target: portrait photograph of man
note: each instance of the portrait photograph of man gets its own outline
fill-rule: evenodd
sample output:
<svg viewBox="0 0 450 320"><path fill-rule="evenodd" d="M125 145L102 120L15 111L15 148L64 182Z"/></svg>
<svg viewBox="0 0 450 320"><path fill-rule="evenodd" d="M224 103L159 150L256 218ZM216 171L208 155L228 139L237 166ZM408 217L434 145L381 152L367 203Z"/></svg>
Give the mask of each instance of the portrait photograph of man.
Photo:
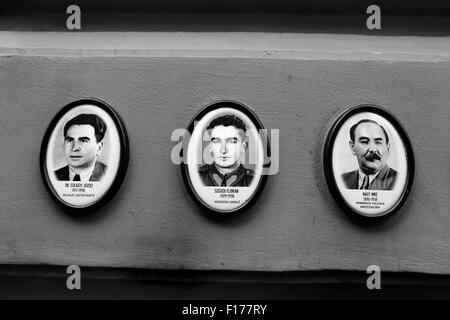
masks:
<svg viewBox="0 0 450 320"><path fill-rule="evenodd" d="M180 166L182 178L194 201L201 207L210 212L229 214L243 211L246 206L250 205L256 200L264 187L267 177L264 173L265 147L268 143L264 127L255 113L246 106L236 101L225 100L213 103L205 107L193 117L188 126L189 135L185 134L184 139L188 142L183 151L184 161Z"/></svg>
<svg viewBox="0 0 450 320"><path fill-rule="evenodd" d="M73 101L61 108L51 121L43 138L40 157L41 163L41 172L47 189L54 198L58 202L71 210L80 211L102 205L111 199L124 179L128 164L128 144L126 130L121 120L112 107L105 102L92 98L85 98ZM67 183L71 181L79 183Z"/></svg>
<svg viewBox="0 0 450 320"><path fill-rule="evenodd" d="M389 136L384 127L375 121L370 119L362 119L350 127L349 134L350 139L349 142L350 149L354 157L356 157L359 167L355 170L342 174L342 178L347 189L376 190L392 190L395 186L397 175L397 171L390 167L387 163L391 150Z"/></svg>
<svg viewBox="0 0 450 320"><path fill-rule="evenodd" d="M328 186L333 197L344 210L365 217L379 217L392 214L402 206L403 201L408 194L407 190L411 187L414 175L414 156L410 142L405 130L398 119L385 108L374 105L363 104L347 109L337 118L328 133L324 148L324 168Z"/></svg>
<svg viewBox="0 0 450 320"><path fill-rule="evenodd" d="M63 134L63 145L61 146L64 150L64 158L67 165L57 169L54 173L58 181L101 181L108 167L98 159L103 150L104 146L103 142L106 130L106 124L97 114L82 113L72 118L64 125Z"/></svg>
<svg viewBox="0 0 450 320"><path fill-rule="evenodd" d="M199 174L204 186L219 186L224 187L228 186L247 187L251 184L254 176L254 171L245 167L241 162L241 156L243 156L248 148L248 141L246 135L247 128L245 124L240 118L235 115L222 115L212 120L206 128L210 138L208 146L213 162L212 164L205 164L199 167Z"/></svg>

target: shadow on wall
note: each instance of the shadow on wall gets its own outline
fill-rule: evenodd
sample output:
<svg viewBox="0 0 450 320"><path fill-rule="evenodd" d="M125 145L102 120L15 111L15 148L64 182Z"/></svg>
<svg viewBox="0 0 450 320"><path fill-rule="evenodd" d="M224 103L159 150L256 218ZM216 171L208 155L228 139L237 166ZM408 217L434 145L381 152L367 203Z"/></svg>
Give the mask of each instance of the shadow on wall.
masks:
<svg viewBox="0 0 450 320"><path fill-rule="evenodd" d="M178 12L218 12L222 13L227 12L241 13L250 12L282 12L287 13L326 14L334 13L345 14L352 14L357 13L373 4L373 0L342 0L338 2L331 0L301 0L297 1L287 0L254 0L238 1L216 0L154 0L150 1L144 0L79 0L75 3L82 8L91 10L124 12L125 11ZM379 0L375 3L384 9L386 14L405 15L423 15L444 14L450 12L450 6L447 0ZM0 9L39 11L58 11L72 4L71 0L17 0L0 4Z"/></svg>
<svg viewBox="0 0 450 320"><path fill-rule="evenodd" d="M137 271L122 269L117 270L96 268L82 268L81 290L67 290L66 281L69 275L65 273L65 267L8 266L10 271L6 272L3 266L0 276L0 299L203 299L207 300L224 299L238 300L243 299L293 299L298 300L321 299L343 300L352 299L450 299L450 285L448 277L400 273L401 274L389 273L383 277L383 283L380 290L368 290L365 283L367 274L361 272L357 273L333 271L300 274L301 280L292 273L288 275L278 273L259 275L245 275L222 272L222 275L213 275L207 272L197 271L188 272L182 271L150 271L142 274Z"/></svg>
<svg viewBox="0 0 450 320"><path fill-rule="evenodd" d="M270 0L256 1L192 0L188 2L180 0L165 1L123 0L112 1L98 0L81 0L76 3L81 8L82 18L82 32L105 31L180 31L203 32L289 32L312 33L337 33L379 35L405 35L442 36L450 34L450 2L443 0L426 1L416 0L381 0L376 3L381 8L382 22L382 30L367 30L366 21L369 16L366 11L373 1L365 0L341 0L337 5L335 1L326 0L310 1ZM54 0L34 1L18 0L0 4L0 30L17 31L67 31L64 17L69 16L65 11L72 1L58 1Z"/></svg>

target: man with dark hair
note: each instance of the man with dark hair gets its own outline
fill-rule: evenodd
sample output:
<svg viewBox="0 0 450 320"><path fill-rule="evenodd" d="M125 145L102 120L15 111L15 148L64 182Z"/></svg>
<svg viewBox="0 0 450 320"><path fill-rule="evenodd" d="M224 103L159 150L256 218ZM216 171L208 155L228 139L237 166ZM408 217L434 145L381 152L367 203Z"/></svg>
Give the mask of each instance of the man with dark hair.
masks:
<svg viewBox="0 0 450 320"><path fill-rule="evenodd" d="M103 148L103 140L106 130L106 125L100 117L94 114L80 114L67 122L63 129L64 139L64 144L65 158L68 165L55 171L56 178L61 181L100 181L105 173L107 166L101 162L97 160Z"/></svg>
<svg viewBox="0 0 450 320"><path fill-rule="evenodd" d="M208 146L210 149L211 155L214 161L211 165L206 164L199 168L199 174L205 186L242 186L246 187L250 185L254 175L253 170L247 169L242 165L240 159L242 154L247 150L248 144L245 133L246 129L245 123L240 119L233 115L227 115L216 118L212 121L207 128L210 134L210 142Z"/></svg>
<svg viewBox="0 0 450 320"><path fill-rule="evenodd" d="M368 119L362 119L350 128L350 138L349 145L352 152L357 158L360 169L350 172L344 173L342 177L348 189L379 190L392 190L395 183L397 172L386 164L387 159L390 153L390 148L389 137L385 129L375 121Z"/></svg>

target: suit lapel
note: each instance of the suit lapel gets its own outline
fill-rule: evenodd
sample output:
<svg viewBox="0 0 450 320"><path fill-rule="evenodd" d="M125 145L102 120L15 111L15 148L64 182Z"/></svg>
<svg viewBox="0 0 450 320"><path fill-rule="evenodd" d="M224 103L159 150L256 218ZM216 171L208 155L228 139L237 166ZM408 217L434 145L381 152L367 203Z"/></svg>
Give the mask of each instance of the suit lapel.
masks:
<svg viewBox="0 0 450 320"><path fill-rule="evenodd" d="M358 189L359 175L359 173L357 169L352 176L351 181L351 189Z"/></svg>
<svg viewBox="0 0 450 320"><path fill-rule="evenodd" d="M386 188L386 178L388 174L389 169L390 168L386 165L379 173L369 186L369 190L385 190Z"/></svg>
<svg viewBox="0 0 450 320"><path fill-rule="evenodd" d="M67 167L64 167L62 180L65 181L70 181L69 168L69 166L65 166Z"/></svg>
<svg viewBox="0 0 450 320"><path fill-rule="evenodd" d="M98 181L98 179L101 175L102 171L102 168L98 161L97 161L95 165L90 178L89 181Z"/></svg>

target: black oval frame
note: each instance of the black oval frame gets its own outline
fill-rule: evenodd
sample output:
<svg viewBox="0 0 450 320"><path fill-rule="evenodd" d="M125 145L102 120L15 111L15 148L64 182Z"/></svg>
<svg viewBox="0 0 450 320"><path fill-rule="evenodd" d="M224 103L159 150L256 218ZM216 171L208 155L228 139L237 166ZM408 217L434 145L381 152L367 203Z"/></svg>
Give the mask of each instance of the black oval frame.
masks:
<svg viewBox="0 0 450 320"><path fill-rule="evenodd" d="M267 182L268 176L262 174L258 185L254 193L244 206L236 210L224 212L219 210L215 210L204 203L196 193L189 177L188 170L188 166L182 160L180 167L183 182L191 198L203 211L212 214L217 217L234 217L244 212L249 209L254 205L261 194ZM242 112L252 121L258 131L261 129L265 129L258 117L252 110L243 104L236 101L228 100L219 100L208 105L199 111L188 124L187 129L190 135L192 135L194 129L195 121L198 121L210 112L220 108L232 108ZM268 138L266 136L267 156L271 157L271 150ZM263 167L270 167L271 161L267 164L263 164ZM180 156L183 160L183 149L180 150Z"/></svg>
<svg viewBox="0 0 450 320"><path fill-rule="evenodd" d="M334 199L343 210L350 214L355 215L364 219L379 219L388 217L395 213L403 206L407 199L413 184L415 171L415 161L413 149L409 138L404 128L396 117L389 111L379 106L371 104L362 104L357 106L346 109L334 122L328 133L324 146L323 157L323 163L325 175L328 187ZM345 121L354 115L363 112L370 112L378 115L386 119L396 130L402 140L406 152L407 172L407 176L405 185L401 195L394 206L383 214L377 215L365 215L354 209L345 201L338 187L334 176L332 162L333 145L337 135Z"/></svg>
<svg viewBox="0 0 450 320"><path fill-rule="evenodd" d="M62 107L52 119L45 133L40 150L40 168L42 179L47 190L53 199L67 211L71 213L89 213L102 207L112 199L119 189L126 175L129 161L129 145L127 131L120 117L112 107L104 101L94 98L83 98L74 101ZM111 185L101 199L92 204L85 207L74 207L67 204L59 198L52 185L49 179L47 170L46 161L47 148L50 137L61 118L70 110L84 104L89 104L100 108L108 114L112 119L119 133L119 141L121 148L117 173Z"/></svg>

